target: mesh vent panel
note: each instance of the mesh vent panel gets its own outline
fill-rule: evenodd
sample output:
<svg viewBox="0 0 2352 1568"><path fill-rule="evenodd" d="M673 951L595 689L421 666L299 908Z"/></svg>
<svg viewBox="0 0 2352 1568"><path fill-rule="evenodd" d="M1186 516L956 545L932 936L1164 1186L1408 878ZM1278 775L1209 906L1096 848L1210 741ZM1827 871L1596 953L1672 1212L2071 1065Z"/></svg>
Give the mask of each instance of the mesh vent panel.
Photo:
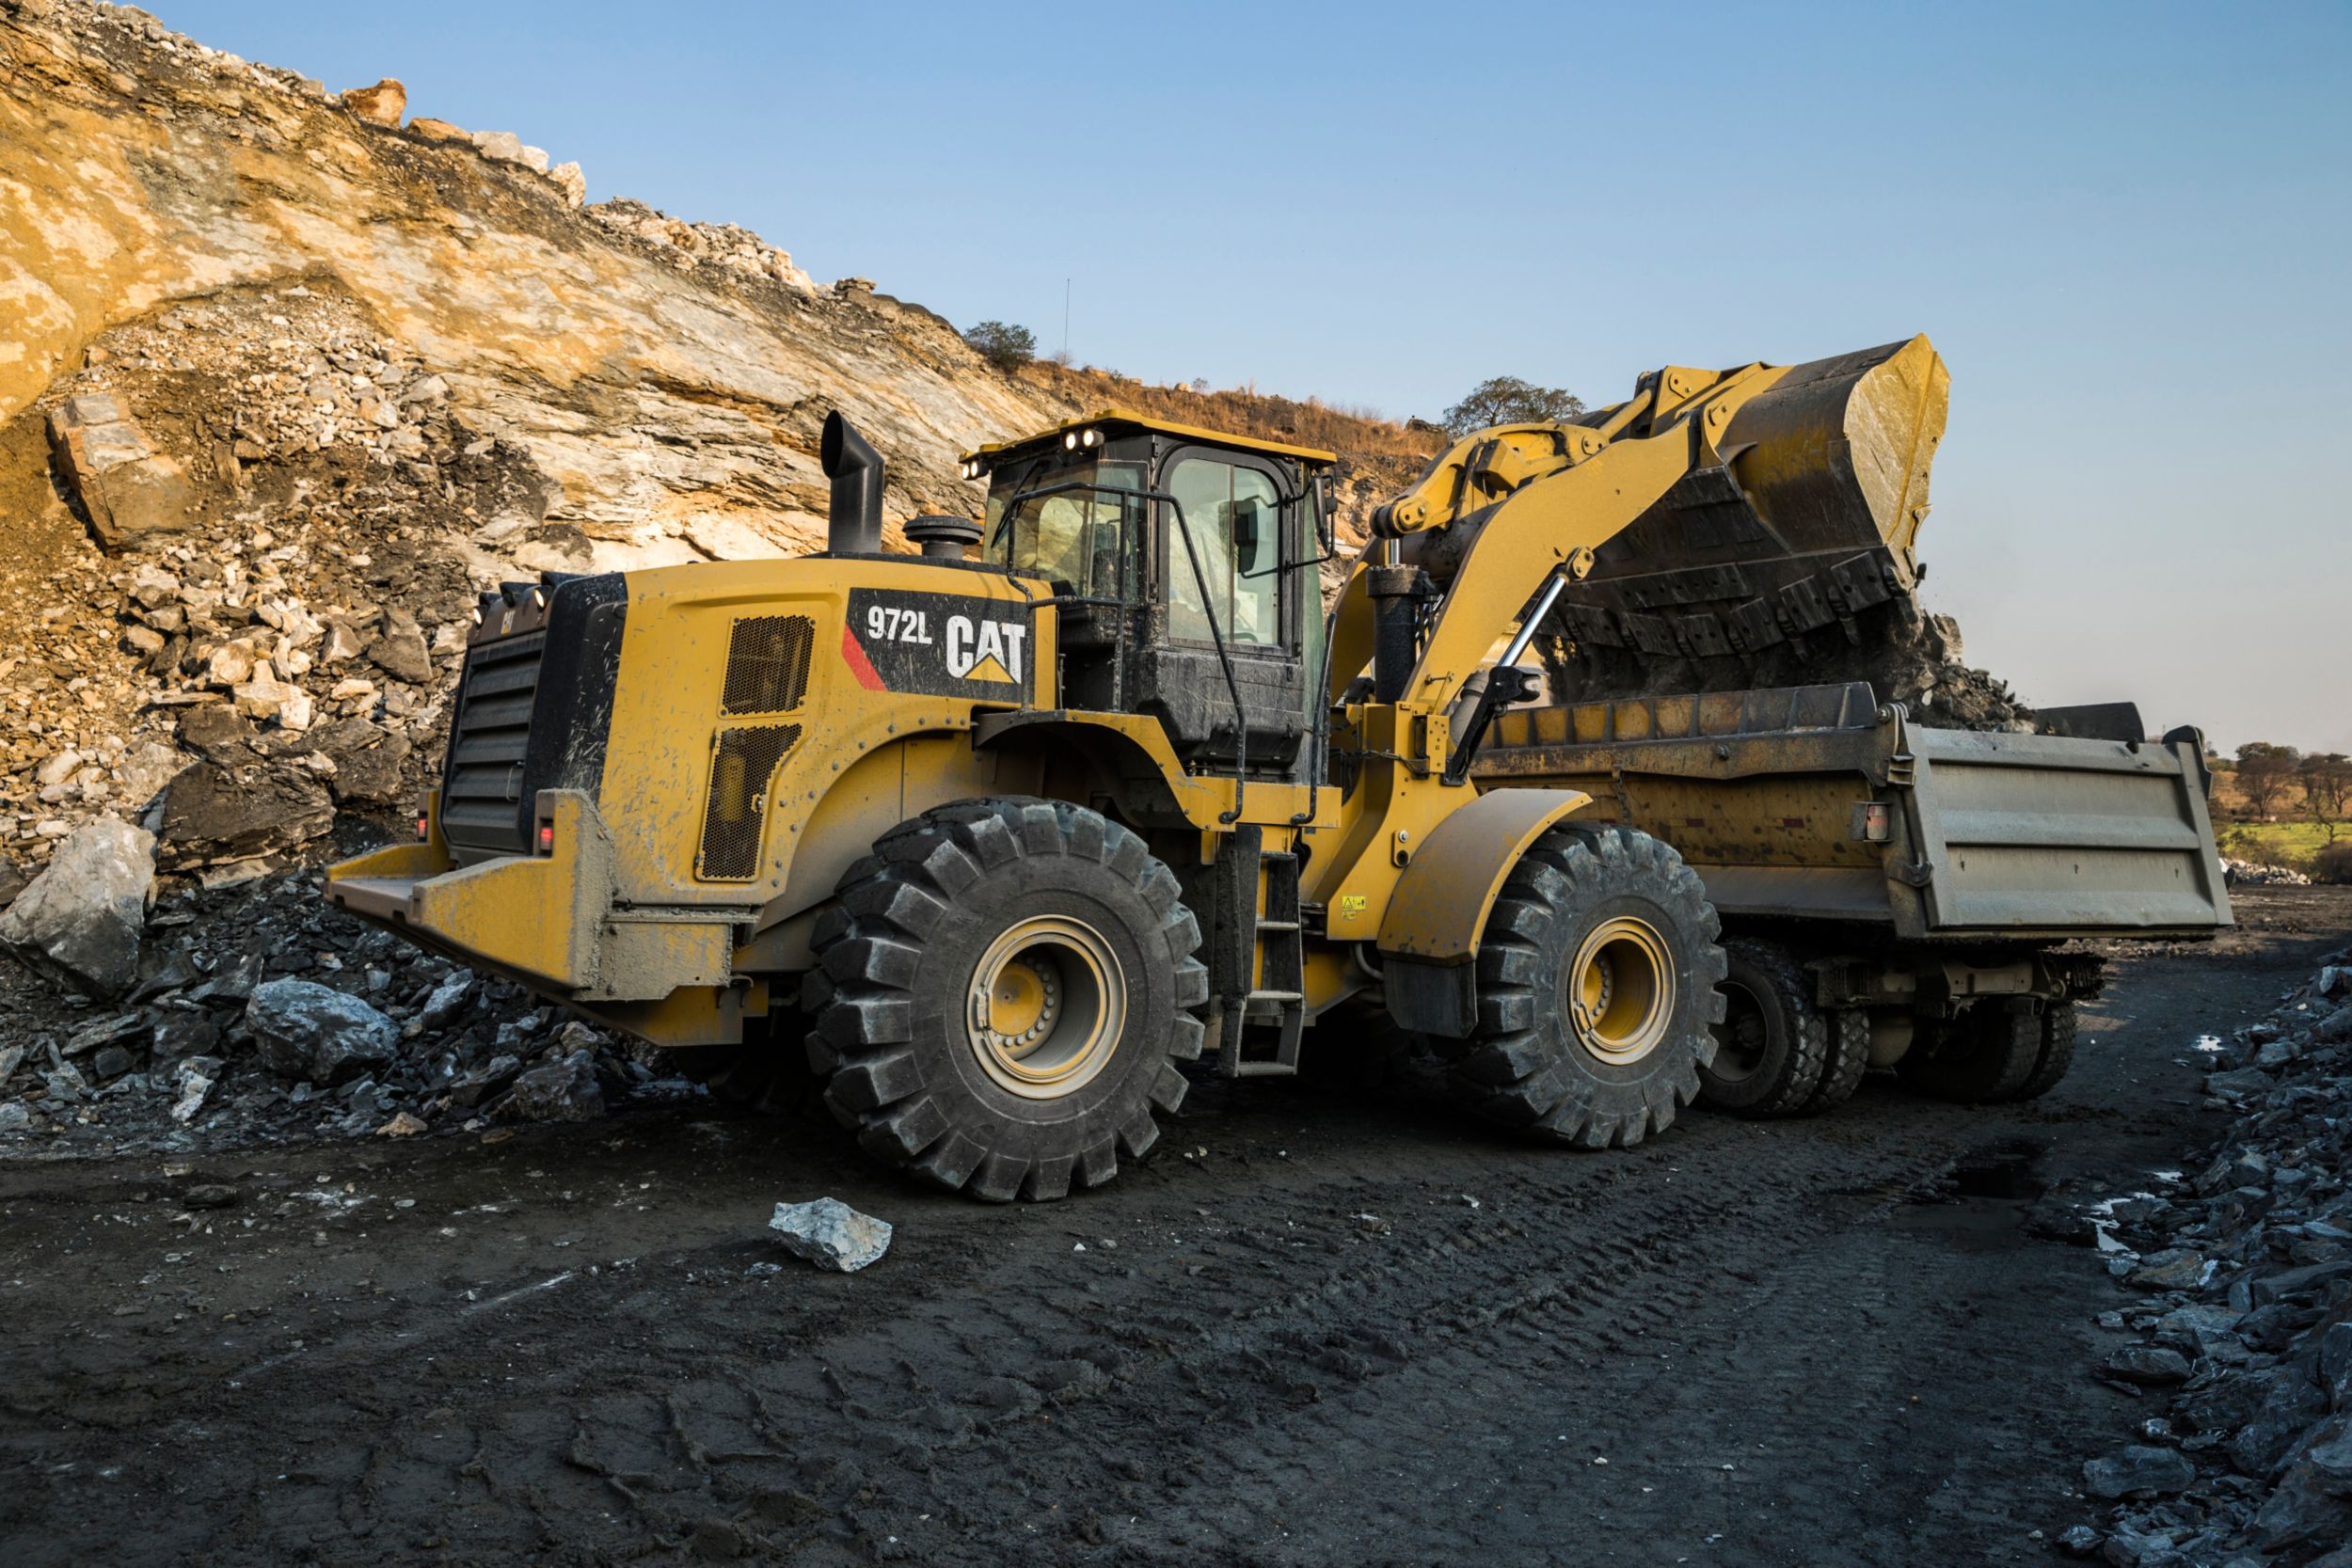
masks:
<svg viewBox="0 0 2352 1568"><path fill-rule="evenodd" d="M804 696L814 640L814 621L804 616L742 618L733 624L721 711L728 715L780 713L799 707Z"/></svg>
<svg viewBox="0 0 2352 1568"><path fill-rule="evenodd" d="M739 727L719 731L714 743L714 756L696 875L706 880L750 880L755 876L762 834L762 798L778 765L802 734L799 724Z"/></svg>

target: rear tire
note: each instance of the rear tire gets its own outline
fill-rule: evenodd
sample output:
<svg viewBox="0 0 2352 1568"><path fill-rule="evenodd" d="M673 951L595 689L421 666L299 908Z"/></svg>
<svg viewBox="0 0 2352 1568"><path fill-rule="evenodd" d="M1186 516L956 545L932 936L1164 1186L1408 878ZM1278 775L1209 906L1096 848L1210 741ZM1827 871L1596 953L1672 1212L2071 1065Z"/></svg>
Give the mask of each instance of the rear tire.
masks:
<svg viewBox="0 0 2352 1568"><path fill-rule="evenodd" d="M1698 879L1664 842L1632 830L1556 829L1543 836L1515 865L1486 922L1477 959L1479 1017L1472 1036L1449 1069L1460 1095L1481 1116L1536 1136L1582 1148L1629 1147L1670 1127L1679 1108L1699 1094L1699 1069L1712 1061L1716 1046L1708 1026L1721 1017L1725 958L1716 942L1720 924Z"/></svg>
<svg viewBox="0 0 2352 1568"><path fill-rule="evenodd" d="M1089 810L1060 801L995 799L940 807L893 831L844 876L837 907L821 919L813 941L821 967L807 978L803 1003L814 1016L808 1053L834 1114L856 1131L862 1148L938 1185L991 1201L1048 1200L1112 1180L1121 1158L1141 1159L1158 1138L1155 1111L1174 1112L1187 1089L1176 1064L1200 1055L1207 974L1193 955L1200 936L1173 875L1134 833Z"/></svg>
<svg viewBox="0 0 2352 1568"><path fill-rule="evenodd" d="M1947 1024L1932 1053L1923 1053L1916 1047L1899 1063L1899 1069L1912 1085L1939 1098L1965 1103L1988 1103L2015 1099L2031 1078L2042 1053L2042 1024L2037 1012L1994 1002L1979 1002L1955 1022Z"/></svg>
<svg viewBox="0 0 2352 1568"><path fill-rule="evenodd" d="M1699 1069L1700 1099L1711 1108L1757 1118L1789 1115L1806 1106L1821 1078L1830 1028L1829 1021L1815 1005L1807 976L1786 950L1772 942L1737 938L1723 943L1727 971L1721 988L1725 1016L1711 1031L1718 1046L1711 1063Z"/></svg>
<svg viewBox="0 0 2352 1568"><path fill-rule="evenodd" d="M2065 1077L2074 1060L2078 1030L2078 1009L2072 998L2047 1005L2040 1017L2040 1050L2032 1072L2014 1097L2021 1101L2033 1100L2044 1094Z"/></svg>
<svg viewBox="0 0 2352 1568"><path fill-rule="evenodd" d="M1828 1020L1827 1046L1821 1076L1800 1114L1810 1115L1825 1111L1852 1099L1869 1065L1869 1018L1867 1009L1852 1007L1835 1010Z"/></svg>

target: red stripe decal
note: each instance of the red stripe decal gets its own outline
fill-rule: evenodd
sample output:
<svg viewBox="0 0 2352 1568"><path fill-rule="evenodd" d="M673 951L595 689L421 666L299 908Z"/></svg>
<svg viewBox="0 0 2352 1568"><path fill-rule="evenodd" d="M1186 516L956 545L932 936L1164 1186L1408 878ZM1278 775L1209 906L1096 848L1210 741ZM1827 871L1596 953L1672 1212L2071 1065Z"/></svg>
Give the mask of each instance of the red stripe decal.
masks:
<svg viewBox="0 0 2352 1568"><path fill-rule="evenodd" d="M884 681L873 666L851 628L845 624L842 638L842 653L854 676L866 689L878 691L887 689Z"/></svg>

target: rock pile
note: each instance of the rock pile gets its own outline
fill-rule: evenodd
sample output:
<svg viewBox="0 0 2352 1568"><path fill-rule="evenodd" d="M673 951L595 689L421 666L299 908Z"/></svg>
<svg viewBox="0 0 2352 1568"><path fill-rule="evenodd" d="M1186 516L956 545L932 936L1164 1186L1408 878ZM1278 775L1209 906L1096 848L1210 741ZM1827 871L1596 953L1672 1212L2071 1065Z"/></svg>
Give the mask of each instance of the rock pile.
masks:
<svg viewBox="0 0 2352 1568"><path fill-rule="evenodd" d="M2119 1504L2104 1527L2079 1526L2064 1544L2127 1568L2254 1568L2263 1563L2345 1563L2352 1536L2352 951L2339 954L2266 1021L2214 1045L2206 1095L2237 1118L2233 1131L2193 1178L2112 1204L2109 1267L2138 1299L2101 1322L2134 1336L2107 1356L2104 1376L2172 1394L2169 1415L2145 1423L2144 1441L2086 1464L2083 1481L2092 1497Z"/></svg>
<svg viewBox="0 0 2352 1568"><path fill-rule="evenodd" d="M1551 635L1539 636L1534 643L1556 699L1581 702L1638 696L1867 681L1881 702L1904 704L1913 721L1927 727L2030 734L2036 729L2033 710L2000 678L1966 663L1960 626L1948 615L1882 612L1851 640L1826 634L1783 641L1751 657L1663 657L1614 649L1583 649Z"/></svg>
<svg viewBox="0 0 2352 1568"><path fill-rule="evenodd" d="M619 197L586 208L585 215L608 229L631 235L663 248L671 264L684 271L707 266L746 277L765 278L803 293L815 293L817 286L810 275L793 265L788 253L771 245L757 234L732 224L695 223L674 218L642 202Z"/></svg>
<svg viewBox="0 0 2352 1568"><path fill-rule="evenodd" d="M945 322L861 287L821 291L778 248L741 227L684 222L626 199L581 209L585 179L516 136L415 118L397 81L331 94L320 82L203 47L139 10L72 0L0 0L0 175L12 220L0 226L0 297L15 300L0 358L0 907L78 827L109 814L160 835L163 872L221 881L282 867L318 843L341 813L405 810L440 746L445 703L477 591L549 571L612 570L815 548L827 501L815 451L824 414L840 405L891 451L891 515L977 507L953 461L970 444L1067 414L1067 403L990 372Z"/></svg>
<svg viewBox="0 0 2352 1568"><path fill-rule="evenodd" d="M2223 863L2226 878L2232 885L2269 885L2310 886L2312 881L2308 875L2289 867L2224 857Z"/></svg>
<svg viewBox="0 0 2352 1568"><path fill-rule="evenodd" d="M640 1056L606 1032L539 1003L505 981L483 978L346 917L321 901L314 873L213 889L186 883L145 911L140 898L106 880L115 901L86 900L83 945L64 958L93 998L0 974L0 1156L37 1148L114 1151L380 1133L389 1137L515 1122L593 1119L619 1102L700 1093L654 1053ZM0 935L23 954L63 923L43 887L70 872L87 841L114 855L133 847L120 824L79 833L0 925ZM139 911L124 934L125 904ZM103 950L108 969L85 955Z"/></svg>
<svg viewBox="0 0 2352 1568"><path fill-rule="evenodd" d="M336 810L403 810L420 787L409 759L434 754L476 580L585 565L588 546L577 531L543 525L548 484L520 449L476 432L448 408L448 386L330 284L224 292L104 335L35 408L49 410L56 463L85 498L114 494L114 527L54 531L46 576L11 584L36 630L33 646L0 667L0 841L29 867L76 824L103 812L132 815L162 837L166 870L248 877L331 829ZM168 464L183 498L172 528L128 526L122 502L119 476L135 464ZM129 431L147 456L88 472L91 430Z"/></svg>

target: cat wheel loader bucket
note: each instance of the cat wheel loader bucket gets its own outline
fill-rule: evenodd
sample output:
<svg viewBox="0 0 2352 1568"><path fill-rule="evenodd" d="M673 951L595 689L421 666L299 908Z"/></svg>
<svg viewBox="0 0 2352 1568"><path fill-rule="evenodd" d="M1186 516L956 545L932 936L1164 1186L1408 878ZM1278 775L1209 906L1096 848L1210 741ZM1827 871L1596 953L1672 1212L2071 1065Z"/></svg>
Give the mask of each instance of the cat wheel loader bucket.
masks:
<svg viewBox="0 0 2352 1568"><path fill-rule="evenodd" d="M1767 683L1797 665L1807 679L1820 678L1822 657L1878 657L1915 622L1916 536L1929 510L1929 472L1946 426L1949 373L1925 336L1787 368L1754 365L1717 372L1670 366L1643 377L1634 398L1567 423L1499 427L1466 437L1391 509L1392 531L1412 538L1404 554L1442 583L1476 537L1481 508L1583 454L1572 446L1640 436L1729 394L1740 398L1725 418L1706 427L1712 451L1620 534L1595 547L1591 571L1563 591L1542 626L1541 651L1563 695L1584 690L1717 689Z"/></svg>

